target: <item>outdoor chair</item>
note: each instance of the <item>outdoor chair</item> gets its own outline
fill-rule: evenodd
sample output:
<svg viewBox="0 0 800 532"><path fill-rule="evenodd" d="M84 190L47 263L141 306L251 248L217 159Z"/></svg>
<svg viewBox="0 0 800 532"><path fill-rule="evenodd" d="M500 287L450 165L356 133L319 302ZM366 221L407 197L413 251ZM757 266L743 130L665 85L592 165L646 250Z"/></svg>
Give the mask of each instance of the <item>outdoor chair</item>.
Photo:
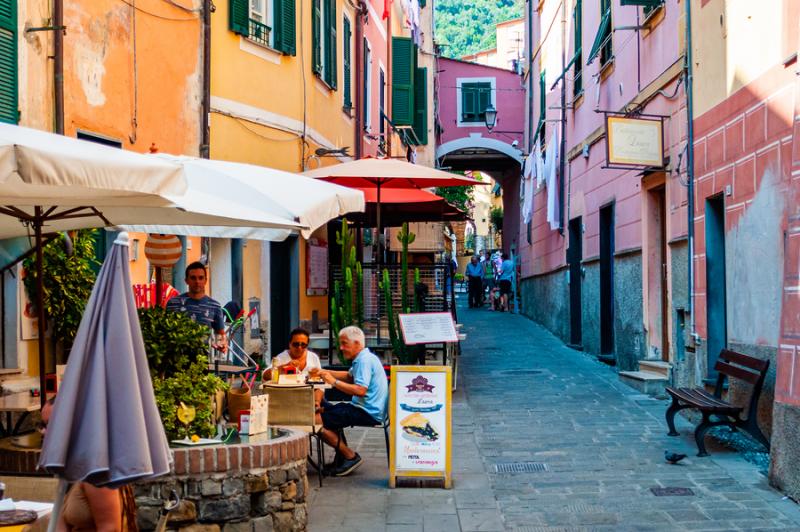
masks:
<svg viewBox="0 0 800 532"><path fill-rule="evenodd" d="M360 427L373 428L379 428L383 429L384 433L385 445L387 461L387 464L390 465L389 432L390 425L388 403L385 411L386 413L383 421L370 426L364 425L359 425ZM343 429L338 430L338 436L343 443L347 446L347 440ZM339 456L338 449L337 451L337 460ZM353 425L347 428L352 428L355 426Z"/></svg>
<svg viewBox="0 0 800 532"><path fill-rule="evenodd" d="M282 426L309 433L309 443L311 444L308 461L318 472L320 488L322 486L323 474L323 452L321 435L322 425L316 424L314 390L313 386L308 385L298 386L277 386L265 384L261 387L269 397L268 406L268 425L273 426ZM312 457L315 442L316 446L316 462Z"/></svg>

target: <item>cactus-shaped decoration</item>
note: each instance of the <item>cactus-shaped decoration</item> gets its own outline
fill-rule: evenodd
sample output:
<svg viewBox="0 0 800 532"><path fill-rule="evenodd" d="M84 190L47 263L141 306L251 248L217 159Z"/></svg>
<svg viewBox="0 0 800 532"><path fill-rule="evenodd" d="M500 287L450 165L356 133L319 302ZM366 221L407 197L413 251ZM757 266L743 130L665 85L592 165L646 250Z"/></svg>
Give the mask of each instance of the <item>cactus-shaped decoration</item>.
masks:
<svg viewBox="0 0 800 532"><path fill-rule="evenodd" d="M402 246L401 259L401 308L403 313L408 313L410 310L408 302L408 297L409 293L408 288L408 246L415 241L415 234L410 232L409 233L408 223L404 222L397 236Z"/></svg>
<svg viewBox="0 0 800 532"><path fill-rule="evenodd" d="M333 294L331 295L330 326L336 337L342 328L352 325L363 326L363 273L361 264L356 257L355 232L348 227L347 220L343 218L341 230L336 232L336 241L341 250L341 280L334 281ZM348 363L337 349L338 360L343 364Z"/></svg>

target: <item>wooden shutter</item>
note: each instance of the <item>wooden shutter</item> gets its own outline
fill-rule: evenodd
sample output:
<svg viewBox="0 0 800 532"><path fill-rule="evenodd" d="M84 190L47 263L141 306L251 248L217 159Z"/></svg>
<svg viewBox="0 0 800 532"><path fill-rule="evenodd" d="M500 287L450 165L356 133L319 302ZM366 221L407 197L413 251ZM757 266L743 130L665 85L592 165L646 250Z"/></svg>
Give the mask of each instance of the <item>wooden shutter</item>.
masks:
<svg viewBox="0 0 800 532"><path fill-rule="evenodd" d="M273 0L274 40L274 48L288 55L296 56L296 13L295 0Z"/></svg>
<svg viewBox="0 0 800 532"><path fill-rule="evenodd" d="M474 122L477 111L477 102L475 96L475 85L470 83L464 83L461 87L462 112L461 121L466 122Z"/></svg>
<svg viewBox="0 0 800 532"><path fill-rule="evenodd" d="M312 69L314 73L320 75L322 71L321 42L319 38L320 37L321 23L321 0L312 0Z"/></svg>
<svg viewBox="0 0 800 532"><path fill-rule="evenodd" d="M343 70L343 107L348 110L352 108L351 83L351 32L350 21L345 16L343 19Z"/></svg>
<svg viewBox="0 0 800 532"><path fill-rule="evenodd" d="M477 103L477 118L480 120L485 120L485 112L491 101L491 83L482 83L478 85L478 90L476 95Z"/></svg>
<svg viewBox="0 0 800 532"><path fill-rule="evenodd" d="M18 109L17 26L16 0L0 0L0 121L16 124L19 116Z"/></svg>
<svg viewBox="0 0 800 532"><path fill-rule="evenodd" d="M235 33L239 34L246 37L249 36L249 0L229 0L229 29Z"/></svg>
<svg viewBox="0 0 800 532"><path fill-rule="evenodd" d="M325 0L327 4L325 12L325 32L326 44L325 48L326 52L325 73L325 81L334 91L337 87L338 71L337 64L337 51L338 47L337 30L336 0Z"/></svg>
<svg viewBox="0 0 800 532"><path fill-rule="evenodd" d="M428 144L428 124L427 73L427 68L417 68L415 72L414 86L415 92L414 91L415 114L413 128L417 138L422 146Z"/></svg>
<svg viewBox="0 0 800 532"><path fill-rule="evenodd" d="M419 0L419 6L420 8L424 8L426 5L426 0Z"/></svg>
<svg viewBox="0 0 800 532"><path fill-rule="evenodd" d="M620 0L620 6L641 6L653 8L660 6L664 0Z"/></svg>
<svg viewBox="0 0 800 532"><path fill-rule="evenodd" d="M414 89L413 85L414 69L414 46L410 38L402 37L392 37L392 120L395 125L401 125L412 126L414 119Z"/></svg>

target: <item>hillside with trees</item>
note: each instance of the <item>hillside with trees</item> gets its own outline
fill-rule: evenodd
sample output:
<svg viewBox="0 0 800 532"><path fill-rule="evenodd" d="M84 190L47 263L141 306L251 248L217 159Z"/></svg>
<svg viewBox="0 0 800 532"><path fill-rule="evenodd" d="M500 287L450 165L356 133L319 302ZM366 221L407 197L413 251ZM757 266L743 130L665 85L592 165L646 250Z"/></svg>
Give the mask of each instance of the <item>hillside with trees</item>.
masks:
<svg viewBox="0 0 800 532"><path fill-rule="evenodd" d="M457 58L496 46L496 35L493 29L495 24L523 16L524 0L435 0L435 14L436 40L443 48L443 56L451 58Z"/></svg>

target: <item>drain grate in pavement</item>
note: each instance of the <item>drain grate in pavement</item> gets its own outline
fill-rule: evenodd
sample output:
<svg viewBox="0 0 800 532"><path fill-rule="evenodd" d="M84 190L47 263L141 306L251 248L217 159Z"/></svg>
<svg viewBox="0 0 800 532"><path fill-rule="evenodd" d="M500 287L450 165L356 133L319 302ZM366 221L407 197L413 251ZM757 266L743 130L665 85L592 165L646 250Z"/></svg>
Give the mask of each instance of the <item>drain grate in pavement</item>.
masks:
<svg viewBox="0 0 800 532"><path fill-rule="evenodd" d="M500 375L507 375L511 376L522 375L535 375L543 373L543 370L527 369L522 369L520 370L507 370L491 372Z"/></svg>
<svg viewBox="0 0 800 532"><path fill-rule="evenodd" d="M695 496L694 492L689 488L677 487L654 487L650 488L651 492L656 496Z"/></svg>
<svg viewBox="0 0 800 532"><path fill-rule="evenodd" d="M501 463L495 464L495 473L525 473L544 472L548 471L547 465L543 463L533 462L509 462L505 463Z"/></svg>

